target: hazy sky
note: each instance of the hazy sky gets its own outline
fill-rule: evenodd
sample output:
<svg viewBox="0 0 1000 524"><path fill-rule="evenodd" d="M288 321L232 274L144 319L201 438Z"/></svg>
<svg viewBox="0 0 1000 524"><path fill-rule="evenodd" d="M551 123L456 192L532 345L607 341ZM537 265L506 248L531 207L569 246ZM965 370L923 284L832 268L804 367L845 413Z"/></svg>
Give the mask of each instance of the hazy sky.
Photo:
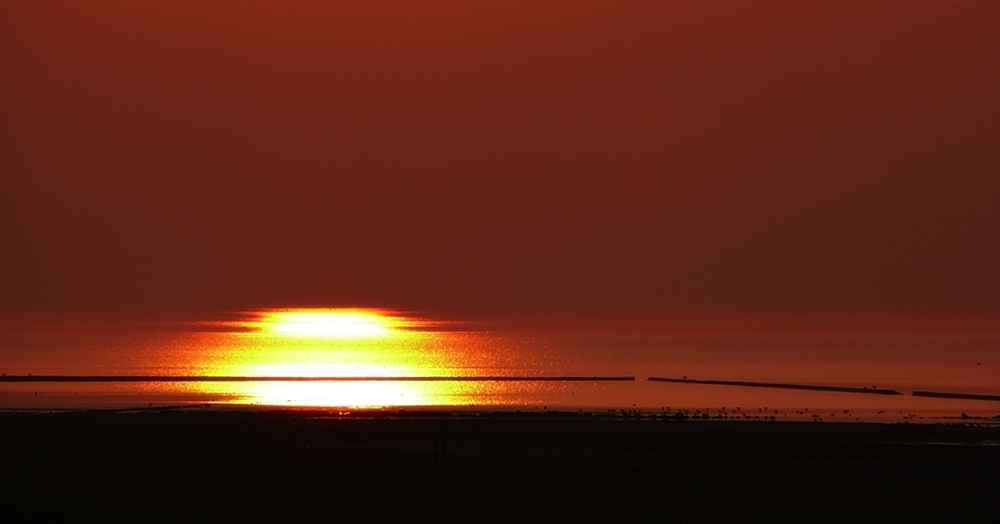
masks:
<svg viewBox="0 0 1000 524"><path fill-rule="evenodd" d="M0 2L0 310L206 309L312 305L361 305L462 311L837 310L1000 311L1000 3L874 2L441 2L215 2L45 2L34 0Z"/></svg>

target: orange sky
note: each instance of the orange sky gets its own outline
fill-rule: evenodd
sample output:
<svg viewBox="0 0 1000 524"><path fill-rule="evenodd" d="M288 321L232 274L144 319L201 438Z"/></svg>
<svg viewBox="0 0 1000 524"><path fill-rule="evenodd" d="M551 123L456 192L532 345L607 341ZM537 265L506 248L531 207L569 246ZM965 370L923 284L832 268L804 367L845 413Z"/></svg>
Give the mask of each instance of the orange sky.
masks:
<svg viewBox="0 0 1000 524"><path fill-rule="evenodd" d="M321 304L473 311L1000 311L1000 3L523 2L9 2L0 5L0 311L161 309L184 310Z"/></svg>

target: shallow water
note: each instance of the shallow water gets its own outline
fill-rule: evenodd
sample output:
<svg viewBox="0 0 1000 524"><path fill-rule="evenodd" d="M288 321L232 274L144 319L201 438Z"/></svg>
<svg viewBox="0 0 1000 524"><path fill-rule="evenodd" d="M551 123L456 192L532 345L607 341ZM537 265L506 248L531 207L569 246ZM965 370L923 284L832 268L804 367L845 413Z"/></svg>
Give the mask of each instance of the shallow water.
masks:
<svg viewBox="0 0 1000 524"><path fill-rule="evenodd" d="M633 376L635 381L428 381L50 382L0 382L0 407L9 409L110 408L205 403L244 406L325 406L337 408L459 407L542 410L636 409L743 418L850 420L952 420L961 416L990 418L1000 414L1000 401L914 397L914 390L1000 395L1000 328L992 318L733 317L703 316L447 319L439 316L379 310L277 310L210 315L203 318L137 317L10 317L0 322L0 370L5 376L48 375L70 376L399 377L497 377ZM711 385L649 382L650 376L888 389L903 393L895 396Z"/></svg>

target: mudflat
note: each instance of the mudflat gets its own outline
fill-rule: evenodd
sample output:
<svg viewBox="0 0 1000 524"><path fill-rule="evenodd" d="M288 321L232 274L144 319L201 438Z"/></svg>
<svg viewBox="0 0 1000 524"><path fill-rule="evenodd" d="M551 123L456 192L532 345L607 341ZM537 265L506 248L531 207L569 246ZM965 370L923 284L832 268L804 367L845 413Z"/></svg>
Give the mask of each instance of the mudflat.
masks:
<svg viewBox="0 0 1000 524"><path fill-rule="evenodd" d="M197 409L0 414L2 476L5 513L25 516L76 518L89 515L108 520L396 521L459 522L705 520L782 517L864 519L937 517L951 519L993 514L1000 495L1000 427L990 424L890 424L688 420L635 412L387 411L342 412L326 410L223 410Z"/></svg>

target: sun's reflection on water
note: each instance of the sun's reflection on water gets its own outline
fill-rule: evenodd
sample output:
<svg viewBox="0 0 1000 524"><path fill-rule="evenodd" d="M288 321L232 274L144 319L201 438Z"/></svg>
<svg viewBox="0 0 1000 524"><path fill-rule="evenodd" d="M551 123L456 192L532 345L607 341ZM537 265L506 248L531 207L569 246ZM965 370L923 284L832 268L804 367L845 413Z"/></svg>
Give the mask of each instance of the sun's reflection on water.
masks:
<svg viewBox="0 0 1000 524"><path fill-rule="evenodd" d="M0 408L118 407L186 403L353 408L428 406L504 406L514 409L622 408L720 410L725 406L754 406L780 416L837 416L867 411L874 420L915 416L996 416L995 402L912 396L916 390L996 395L1000 388L996 322L929 325L925 331L915 331L911 320L870 327L828 326L817 320L781 324L769 331L739 324L678 329L644 321L633 324L576 322L537 325L527 321L494 319L436 320L393 310L349 309L272 309L246 312L222 312L196 320L153 317L121 320L116 318L0 320L0 363L6 376L126 377L129 381L0 381ZM897 389L904 395L891 396L647 382L648 376ZM636 375L636 382L542 381L531 377L583 377ZM498 377L494 380L449 381L382 380L393 377L478 377ZM147 375L159 380L133 380Z"/></svg>
<svg viewBox="0 0 1000 524"><path fill-rule="evenodd" d="M211 348L201 354L204 374L227 376L266 377L408 377L453 376L462 363L457 361L463 352L455 350L450 331L437 329L433 322L386 310L364 309L297 309L293 310L266 310L248 313L245 318L225 324L234 331L209 337ZM482 390L482 384L466 382L350 381L280 382L192 383L199 393L227 393L235 396L233 402L243 404L360 407L453 404Z"/></svg>

